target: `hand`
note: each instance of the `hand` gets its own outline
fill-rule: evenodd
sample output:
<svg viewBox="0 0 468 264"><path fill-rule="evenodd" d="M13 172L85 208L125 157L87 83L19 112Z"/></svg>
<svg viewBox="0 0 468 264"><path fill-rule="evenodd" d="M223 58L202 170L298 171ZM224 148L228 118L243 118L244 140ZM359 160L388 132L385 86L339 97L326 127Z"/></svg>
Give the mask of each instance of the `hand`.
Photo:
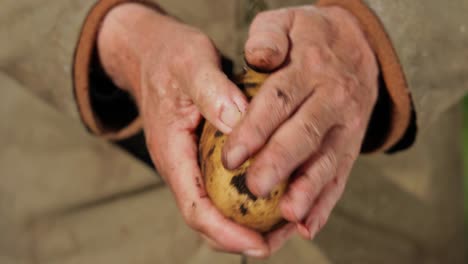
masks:
<svg viewBox="0 0 468 264"><path fill-rule="evenodd" d="M183 217L189 226L200 233L216 249L229 252L240 253L255 257L266 257L269 253L269 246L260 234L236 224L221 215L208 198L204 189L202 176L197 161L197 138L195 131L200 123L202 115L224 133L230 133L247 106L246 98L240 91L223 73L220 68L220 57L212 42L200 31L138 4L124 4L112 10L105 19L98 40L99 55L106 71L119 86L131 92L136 99L142 119L148 148L153 161L161 175L172 190Z"/></svg>
<svg viewBox="0 0 468 264"><path fill-rule="evenodd" d="M307 6L266 12L258 14L251 26L248 40L245 47L246 60L253 67L273 72L252 101L246 114L230 135L223 150L223 162L227 168L234 169L255 153L256 157L247 174L247 186L256 195L265 197L277 183L290 180L290 186L279 204L284 218L295 224L300 235L311 240L325 224L333 208L343 192L350 171L358 155L377 96L377 83L378 69L375 57L357 21L350 13L338 7L322 8ZM289 237L284 236L277 246Z"/></svg>

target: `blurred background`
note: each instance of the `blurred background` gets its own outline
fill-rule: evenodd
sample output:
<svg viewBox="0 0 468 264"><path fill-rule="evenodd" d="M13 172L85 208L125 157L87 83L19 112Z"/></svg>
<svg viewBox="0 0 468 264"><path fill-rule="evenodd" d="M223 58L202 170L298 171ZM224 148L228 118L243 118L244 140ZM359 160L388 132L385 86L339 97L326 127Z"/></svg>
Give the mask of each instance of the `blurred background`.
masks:
<svg viewBox="0 0 468 264"><path fill-rule="evenodd" d="M468 239L468 98L467 96L464 100L463 107L464 118L463 133L463 140L464 144L463 148L464 152L464 190L465 199L464 203L465 213L465 231L467 235L466 236ZM468 251L468 247L467 245L467 249Z"/></svg>

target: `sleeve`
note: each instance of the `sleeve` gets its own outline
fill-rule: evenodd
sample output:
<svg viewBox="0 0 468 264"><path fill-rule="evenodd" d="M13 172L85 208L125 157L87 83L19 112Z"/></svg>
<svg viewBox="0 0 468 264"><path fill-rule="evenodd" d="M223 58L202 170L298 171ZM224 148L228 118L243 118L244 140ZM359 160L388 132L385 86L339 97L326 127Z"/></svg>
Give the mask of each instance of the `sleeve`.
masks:
<svg viewBox="0 0 468 264"><path fill-rule="evenodd" d="M141 134L142 126L137 107L130 95L122 90L117 88L106 74L101 65L97 51L97 38L101 23L108 12L117 5L130 2L137 2L146 5L159 11L162 11L157 5L149 1L137 0L101 0L95 4L84 21L74 57L74 62L73 79L75 96L81 118L86 127L94 134L103 138L116 141L125 140L135 136Z"/></svg>
<svg viewBox="0 0 468 264"><path fill-rule="evenodd" d="M0 10L0 15L4 24L0 27L0 39L5 40L0 42L0 71L19 82L29 92L69 118L77 121L81 118L89 129L98 134L113 140L113 142L127 150L144 162L151 165L151 160L146 150L144 136L139 126L138 111L129 95L122 92L114 87L104 75L96 56L94 42L99 25L106 12L118 4L130 1L106 0L82 0L78 1L70 0L37 1L33 0L18 1L14 0L3 0ZM144 3L153 6L150 1ZM91 107L96 110L91 112Z"/></svg>

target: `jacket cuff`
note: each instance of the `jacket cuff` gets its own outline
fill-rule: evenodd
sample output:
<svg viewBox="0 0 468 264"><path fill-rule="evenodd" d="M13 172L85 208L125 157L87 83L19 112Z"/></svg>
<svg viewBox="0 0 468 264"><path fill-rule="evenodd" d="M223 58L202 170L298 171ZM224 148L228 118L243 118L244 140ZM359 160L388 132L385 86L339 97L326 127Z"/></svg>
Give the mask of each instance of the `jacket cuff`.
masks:
<svg viewBox="0 0 468 264"><path fill-rule="evenodd" d="M338 6L349 11L358 19L370 45L374 52L380 66L379 97L371 119L367 133L362 148L362 152L393 152L407 148L413 143L415 135L415 114L413 110L411 97L405 77L404 73L393 45L380 20L368 6L361 0L319 0L316 6Z"/></svg>
<svg viewBox="0 0 468 264"><path fill-rule="evenodd" d="M135 103L133 99L129 94L118 88L106 74L99 60L97 49L97 38L101 24L110 10L123 3L135 2L144 4L159 10L158 7L148 1L138 0L100 0L94 6L89 13L82 27L80 35L75 51L73 67L73 81L75 98L82 121L89 131L98 136L113 140L120 140L128 138L138 134L142 128L142 123Z"/></svg>

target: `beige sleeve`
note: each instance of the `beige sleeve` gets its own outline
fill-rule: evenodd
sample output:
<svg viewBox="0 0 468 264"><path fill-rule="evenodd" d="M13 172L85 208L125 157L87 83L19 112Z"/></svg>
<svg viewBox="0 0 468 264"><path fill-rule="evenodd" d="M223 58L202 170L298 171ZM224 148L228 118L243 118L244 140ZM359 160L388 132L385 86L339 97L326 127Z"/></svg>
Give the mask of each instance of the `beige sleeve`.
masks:
<svg viewBox="0 0 468 264"><path fill-rule="evenodd" d="M96 49L97 37L101 23L106 15L111 9L120 4L130 2L136 2L141 3L156 9L161 10L153 3L148 1L122 0L101 0L93 7L84 21L74 57L74 65L73 76L75 96L81 117L83 122L90 131L94 134L101 137L112 140L119 140L131 137L141 131L142 125L139 115L137 114L123 126L117 127L108 126L99 116L92 105L90 92L91 90L90 70L94 67L100 67L93 60L97 58ZM126 109L131 102L126 102L121 106ZM112 108L108 111L114 111Z"/></svg>
<svg viewBox="0 0 468 264"><path fill-rule="evenodd" d="M0 11L1 22L0 26L0 70L20 83L33 94L68 116L78 120L79 116L74 99L73 84L71 77L73 65L73 56L83 23L89 11L97 0L56 0L48 1L26 0L19 1L15 0L2 0Z"/></svg>

